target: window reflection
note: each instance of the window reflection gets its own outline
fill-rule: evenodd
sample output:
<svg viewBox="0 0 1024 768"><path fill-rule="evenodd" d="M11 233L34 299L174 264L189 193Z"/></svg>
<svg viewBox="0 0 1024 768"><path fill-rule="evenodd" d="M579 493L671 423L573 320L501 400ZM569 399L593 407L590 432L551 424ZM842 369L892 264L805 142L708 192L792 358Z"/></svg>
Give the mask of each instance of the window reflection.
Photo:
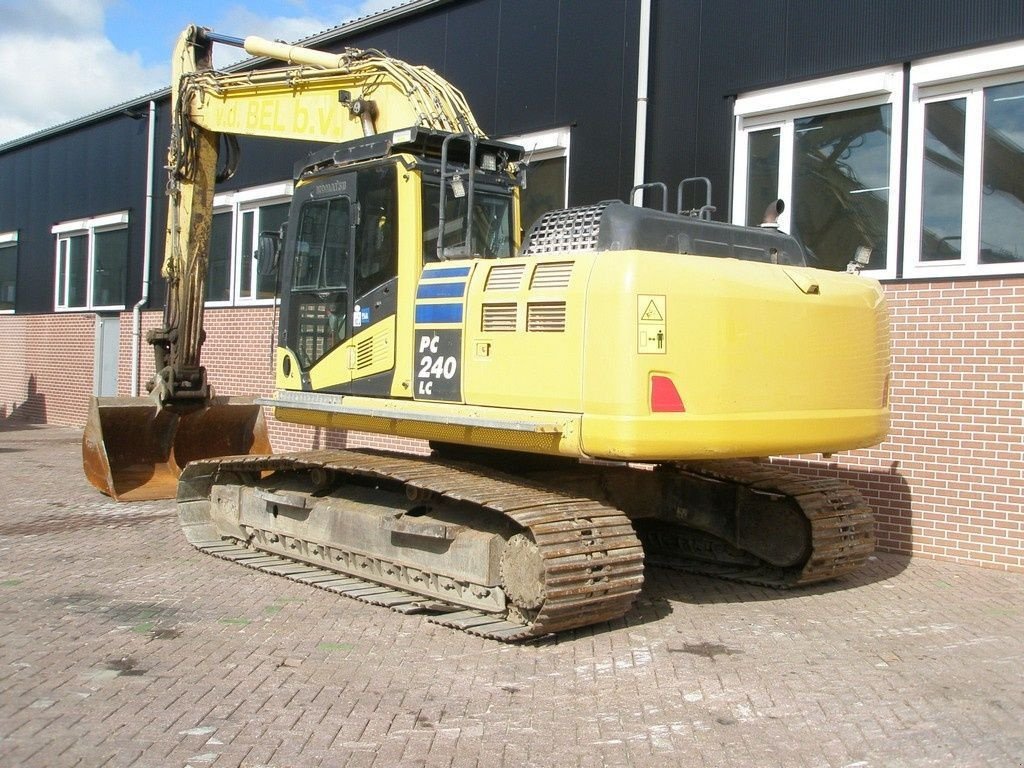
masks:
<svg viewBox="0 0 1024 768"><path fill-rule="evenodd" d="M759 131L754 131L749 134L746 225L757 226L762 223L767 207L778 198L778 188L780 153L780 129L776 128Z"/></svg>
<svg viewBox="0 0 1024 768"><path fill-rule="evenodd" d="M960 259L961 253L963 206L964 160L966 127L966 98L927 103L924 109L925 134L922 185L922 214L921 261L928 261Z"/></svg>
<svg viewBox="0 0 1024 768"><path fill-rule="evenodd" d="M983 153L979 262L983 264L1024 261L1024 82L985 88L984 148Z"/></svg>
<svg viewBox="0 0 1024 768"><path fill-rule="evenodd" d="M125 303L126 272L128 255L128 229L122 228L95 233L94 245L93 272L93 289L92 306L117 306Z"/></svg>
<svg viewBox="0 0 1024 768"><path fill-rule="evenodd" d="M15 298L17 267L17 243L5 243L0 245L0 311L13 311L15 307Z"/></svg>
<svg viewBox="0 0 1024 768"><path fill-rule="evenodd" d="M793 230L811 253L813 266L836 270L844 269L860 246L871 247L872 253L869 269L881 269L886 265L889 203L889 169L891 126L891 106L885 104L863 108L801 118L794 120L793 211Z"/></svg>

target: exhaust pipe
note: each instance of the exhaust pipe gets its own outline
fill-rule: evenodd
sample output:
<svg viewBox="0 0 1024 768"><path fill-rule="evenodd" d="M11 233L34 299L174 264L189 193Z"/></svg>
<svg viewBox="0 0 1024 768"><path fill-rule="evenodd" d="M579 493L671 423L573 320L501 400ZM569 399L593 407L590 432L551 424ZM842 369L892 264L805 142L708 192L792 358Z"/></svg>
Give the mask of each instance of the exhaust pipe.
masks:
<svg viewBox="0 0 1024 768"><path fill-rule="evenodd" d="M768 205L763 215L762 223L758 226L765 228L778 229L778 219L785 209L785 202L781 199L777 199Z"/></svg>

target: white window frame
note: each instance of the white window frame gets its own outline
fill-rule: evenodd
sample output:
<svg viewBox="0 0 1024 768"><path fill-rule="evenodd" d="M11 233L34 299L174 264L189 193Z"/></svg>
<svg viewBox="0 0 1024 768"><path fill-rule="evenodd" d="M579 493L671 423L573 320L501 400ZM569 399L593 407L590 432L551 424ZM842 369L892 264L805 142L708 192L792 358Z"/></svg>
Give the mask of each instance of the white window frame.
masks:
<svg viewBox="0 0 1024 768"><path fill-rule="evenodd" d="M501 141L524 147L524 158L527 162L561 158L566 158L565 199L565 205L568 205L568 172L570 160L571 138L571 130L568 126L553 129L503 137Z"/></svg>
<svg viewBox="0 0 1024 768"><path fill-rule="evenodd" d="M909 79L908 140L905 248L905 277L926 278L1024 273L1024 263L979 264L984 115L984 88L1024 81L1024 42L1016 42L921 61L912 65ZM924 158L924 115L927 104L957 98L966 98L964 176L961 253L960 259L921 262L921 223L923 200L922 182Z"/></svg>
<svg viewBox="0 0 1024 768"><path fill-rule="evenodd" d="M8 232L0 232L0 251L9 247L13 247L15 251L15 256L17 256L17 249L19 238L18 231L10 231ZM15 309L0 309L0 314L14 314ZM15 291L17 291L17 284L15 281ZM17 260L15 266L17 267Z"/></svg>
<svg viewBox="0 0 1024 768"><path fill-rule="evenodd" d="M568 126L548 130L532 132L513 136L503 137L501 141L521 146L525 150L524 159L528 162L562 158L566 158L566 170L563 182L563 208L568 206L569 193L568 186L571 158L570 154L571 146L571 130Z"/></svg>
<svg viewBox="0 0 1024 768"><path fill-rule="evenodd" d="M128 228L129 211L122 211L89 218L76 219L58 223L51 228L51 233L56 235L55 251L54 298L55 312L110 311L124 310L127 305L93 305L93 297L95 262L95 237L98 233ZM66 301L69 286L70 270L65 270L63 287L61 283L61 243L73 236L87 236L87 264L86 301L83 306L69 306L60 302L62 291ZM130 264L130 254L126 263Z"/></svg>
<svg viewBox="0 0 1024 768"><path fill-rule="evenodd" d="M241 249L243 240L242 233L244 218L244 212L256 210L262 207L291 201L293 190L293 181L284 181L215 195L213 204L214 214L231 213L231 234L229 278L229 298L225 300L206 301L207 307L252 306L269 306L279 303L279 299L263 299L240 295L241 268L243 256ZM253 259L250 288L255 289L258 272L255 260ZM258 231L252 240L255 244L258 240ZM247 258L252 258L250 253Z"/></svg>
<svg viewBox="0 0 1024 768"><path fill-rule="evenodd" d="M904 78L902 67L884 67L852 74L823 78L788 86L782 86L742 95L736 99L734 106L734 129L735 143L732 188L731 218L733 223L744 224L747 207L747 182L749 151L749 136L752 132L775 128L780 131L779 182L778 195L788 206L792 198L792 177L795 120L805 117L886 104L891 107L891 131L889 169L889 206L887 226L888 253L885 269L865 270L864 274L879 278L896 277L896 252L899 239L899 192L902 182L902 161L900 143L904 116L902 95ZM789 232L791 227L791 211L788 207L779 218L780 229Z"/></svg>

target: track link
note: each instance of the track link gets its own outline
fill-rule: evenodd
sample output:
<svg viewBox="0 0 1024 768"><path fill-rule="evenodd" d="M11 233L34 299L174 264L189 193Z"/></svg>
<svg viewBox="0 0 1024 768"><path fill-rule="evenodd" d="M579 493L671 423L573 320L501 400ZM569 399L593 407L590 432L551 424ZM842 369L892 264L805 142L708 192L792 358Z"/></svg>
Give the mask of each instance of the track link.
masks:
<svg viewBox="0 0 1024 768"><path fill-rule="evenodd" d="M659 542L656 555L649 554L648 559L655 564L736 581L780 588L798 587L840 577L861 567L874 550L874 525L872 511L858 491L839 480L801 476L775 465L739 460L725 460L678 464L676 469L696 476L743 486L753 492L787 497L796 503L809 525L809 556L801 565L788 568L760 564L747 566L732 562L715 563L696 558L666 555L664 542ZM686 551L686 546L671 547L678 552Z"/></svg>
<svg viewBox="0 0 1024 768"><path fill-rule="evenodd" d="M244 565L404 613L442 611L427 618L433 622L476 635L506 642L518 641L618 618L628 611L643 583L643 550L628 518L618 510L591 499L565 496L516 478L452 463L407 456L349 451L314 451L263 457L247 456L198 461L188 465L179 482L179 515L187 538L200 551ZM283 473L319 469L352 477L401 483L417 491L471 504L507 518L535 543L543 568L542 600L536 609L492 614L439 600L436 595L422 595L369 581L356 574L253 549L252 543L219 535L207 504L204 520L203 504L217 478L231 474L256 478L271 472Z"/></svg>

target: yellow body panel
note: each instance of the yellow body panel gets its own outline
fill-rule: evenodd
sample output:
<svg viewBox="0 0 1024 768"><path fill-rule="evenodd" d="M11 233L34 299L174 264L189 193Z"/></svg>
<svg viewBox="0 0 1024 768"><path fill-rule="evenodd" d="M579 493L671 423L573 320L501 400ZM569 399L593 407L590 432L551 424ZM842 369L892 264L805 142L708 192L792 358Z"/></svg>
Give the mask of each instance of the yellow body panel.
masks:
<svg viewBox="0 0 1024 768"><path fill-rule="evenodd" d="M279 407L277 415L285 420L485 446L618 460L650 461L839 451L875 444L885 436L889 417L886 392L889 368L888 314L879 284L859 276L727 259L630 251L445 263L468 266L460 364L461 402L340 397L331 412ZM670 379L686 410L655 413L652 403L652 375ZM395 374L403 391L415 352L410 349ZM397 349L411 348L413 335L398 324ZM367 410L394 409L391 416L367 415Z"/></svg>
<svg viewBox="0 0 1024 768"><path fill-rule="evenodd" d="M889 425L886 392L889 361L888 318L881 287L860 276L742 261L650 253L602 253L593 267L588 298L588 338L585 346L583 448L588 454L610 458L664 459L838 451L875 444L883 438ZM639 296L664 296L662 354L640 354L641 337L649 304L636 301ZM674 382L686 412L653 414L650 406L651 375L662 375Z"/></svg>
<svg viewBox="0 0 1024 768"><path fill-rule="evenodd" d="M463 387L467 404L581 413L583 388L582 369L588 271L585 263L577 267L575 259L563 257L538 257L501 260L478 264L470 284L466 312Z"/></svg>

